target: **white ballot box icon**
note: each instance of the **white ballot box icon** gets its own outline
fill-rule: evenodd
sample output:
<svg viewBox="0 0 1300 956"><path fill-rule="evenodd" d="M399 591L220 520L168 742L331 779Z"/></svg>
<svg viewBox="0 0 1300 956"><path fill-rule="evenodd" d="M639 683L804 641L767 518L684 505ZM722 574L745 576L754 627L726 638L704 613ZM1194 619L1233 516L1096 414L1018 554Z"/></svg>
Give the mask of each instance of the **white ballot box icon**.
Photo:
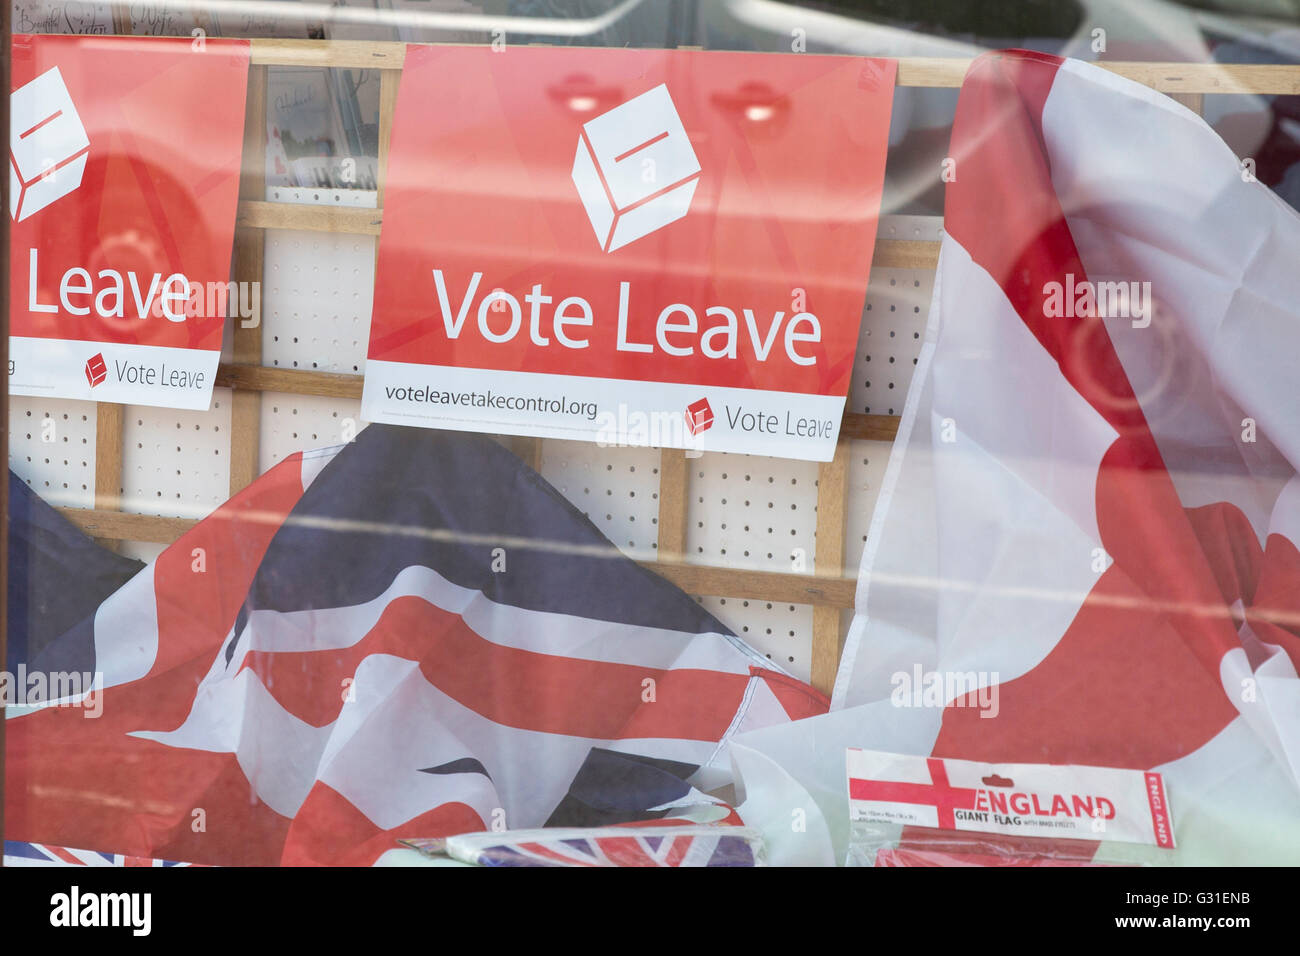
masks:
<svg viewBox="0 0 1300 956"><path fill-rule="evenodd" d="M686 215L699 180L700 165L666 86L662 84L583 124L572 171L573 181L603 249L611 252Z"/></svg>
<svg viewBox="0 0 1300 956"><path fill-rule="evenodd" d="M54 67L12 93L10 102L11 122L10 145L10 214L15 221L21 221L75 190L81 183L88 156L89 143L88 136L58 68Z"/></svg>

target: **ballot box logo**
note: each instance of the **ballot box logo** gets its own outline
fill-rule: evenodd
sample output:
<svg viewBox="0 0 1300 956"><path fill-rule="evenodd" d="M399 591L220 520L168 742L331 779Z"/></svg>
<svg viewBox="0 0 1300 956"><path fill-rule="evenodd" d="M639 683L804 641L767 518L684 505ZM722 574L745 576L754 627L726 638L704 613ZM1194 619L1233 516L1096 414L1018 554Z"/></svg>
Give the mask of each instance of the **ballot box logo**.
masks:
<svg viewBox="0 0 1300 956"><path fill-rule="evenodd" d="M586 122L581 128L571 176L602 249L609 253L664 227L686 215L699 182L701 166L665 83L661 84Z"/></svg>
<svg viewBox="0 0 1300 956"><path fill-rule="evenodd" d="M707 398L702 398L686 407L685 414L685 420L687 428L692 436L697 435L707 430L712 426L714 419L713 412Z"/></svg>
<svg viewBox="0 0 1300 956"><path fill-rule="evenodd" d="M53 67L12 93L10 101L10 212L14 222L21 222L77 189L81 184L89 153L89 138L58 67Z"/></svg>
<svg viewBox="0 0 1300 956"><path fill-rule="evenodd" d="M85 375L90 387L93 388L100 384L106 379L107 373L106 363L101 351L87 360L84 367Z"/></svg>

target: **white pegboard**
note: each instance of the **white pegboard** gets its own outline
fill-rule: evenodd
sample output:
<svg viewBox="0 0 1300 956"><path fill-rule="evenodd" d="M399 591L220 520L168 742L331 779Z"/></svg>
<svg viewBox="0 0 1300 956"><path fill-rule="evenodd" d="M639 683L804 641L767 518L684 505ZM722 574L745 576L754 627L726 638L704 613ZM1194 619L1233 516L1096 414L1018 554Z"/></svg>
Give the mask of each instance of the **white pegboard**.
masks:
<svg viewBox="0 0 1300 956"><path fill-rule="evenodd" d="M294 452L342 444L354 438L364 426L360 418L360 401L273 392L262 394L260 422L259 467L264 472Z"/></svg>
<svg viewBox="0 0 1300 956"><path fill-rule="evenodd" d="M920 270L874 269L867 296L847 408L851 412L887 415L901 415L907 392L920 350L933 286L933 274Z"/></svg>
<svg viewBox="0 0 1300 956"><path fill-rule="evenodd" d="M749 644L798 678L805 681L810 679L811 656L812 606L749 599L706 597L699 599L701 604Z"/></svg>
<svg viewBox="0 0 1300 956"><path fill-rule="evenodd" d="M691 560L701 563L757 570L812 573L815 546L817 463L740 454L704 454L690 461L686 549Z"/></svg>
<svg viewBox="0 0 1300 956"><path fill-rule="evenodd" d="M878 224L878 239L921 240L939 241L943 235L942 216L904 215L897 214L882 216Z"/></svg>
<svg viewBox="0 0 1300 956"><path fill-rule="evenodd" d="M921 345L933 288L934 273L928 270L888 269L873 269L867 294L853 376L846 411L868 414L900 415ZM938 241L942 236L942 218L923 216L887 216L882 218L878 233L881 239L925 240Z"/></svg>
<svg viewBox="0 0 1300 956"><path fill-rule="evenodd" d="M376 245L374 237L287 230L267 230L264 249L263 322L263 365L359 375L362 371L368 342L373 290ZM263 393L260 420L259 465L262 472L296 451L335 445L351 439L362 427L358 401L278 393ZM375 208L377 196L373 191L268 187L268 201Z"/></svg>
<svg viewBox="0 0 1300 956"><path fill-rule="evenodd" d="M847 574L854 575L860 565L872 514L893 444L880 441L851 441L850 446L848 492L846 514L844 567Z"/></svg>
<svg viewBox="0 0 1300 956"><path fill-rule="evenodd" d="M657 557L659 464L661 453L658 449L603 447L585 442L549 440L543 442L541 474L579 509L615 544L636 560L653 560Z"/></svg>
<svg viewBox="0 0 1300 956"><path fill-rule="evenodd" d="M49 503L57 507L93 508L96 440L96 409L93 402L10 396L9 463L14 472Z"/></svg>
<svg viewBox="0 0 1300 956"><path fill-rule="evenodd" d="M268 186L266 190L267 201L306 205L328 205L352 208L377 208L377 192L372 190L278 186Z"/></svg>
<svg viewBox="0 0 1300 956"><path fill-rule="evenodd" d="M210 408L204 412L128 405L124 413L124 442L122 471L121 510L136 513L194 518L202 518L228 497L230 469L229 454L231 431L231 389L216 388Z"/></svg>
<svg viewBox="0 0 1300 956"><path fill-rule="evenodd" d="M689 560L704 564L754 570L812 574L814 570L818 463L749 455L708 453L690 461L686 548ZM795 675L807 679L810 662L812 612L810 606L723 597L707 597L702 603L744 639Z"/></svg>
<svg viewBox="0 0 1300 956"><path fill-rule="evenodd" d="M231 431L231 389L215 388L211 407L204 412L128 405L124 411L124 431L121 498L121 510L128 512L200 519L228 498L229 489L229 454ZM124 554L149 562L166 547L157 543L123 542L118 549Z"/></svg>
<svg viewBox="0 0 1300 956"><path fill-rule="evenodd" d="M368 343L374 276L375 242L374 237L300 231L268 230L265 240L263 298L263 364L275 367L357 374L363 370Z"/></svg>

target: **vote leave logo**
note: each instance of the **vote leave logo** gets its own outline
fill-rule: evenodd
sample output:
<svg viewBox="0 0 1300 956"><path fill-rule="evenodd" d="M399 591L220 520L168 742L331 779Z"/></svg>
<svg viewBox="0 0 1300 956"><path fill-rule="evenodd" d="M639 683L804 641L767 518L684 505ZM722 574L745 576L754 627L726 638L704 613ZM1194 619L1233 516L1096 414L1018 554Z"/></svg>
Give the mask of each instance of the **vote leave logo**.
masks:
<svg viewBox="0 0 1300 956"><path fill-rule="evenodd" d="M712 426L714 418L712 410L707 398L702 398L686 407L685 414L685 422L691 435L698 435Z"/></svg>
<svg viewBox="0 0 1300 956"><path fill-rule="evenodd" d="M603 250L611 252L687 215L702 169L665 84L661 84L586 123L581 130L572 172L573 181Z"/></svg>
<svg viewBox="0 0 1300 956"><path fill-rule="evenodd" d="M107 367L101 351L86 361L84 368L86 378L91 388L98 386L107 378Z"/></svg>
<svg viewBox="0 0 1300 956"><path fill-rule="evenodd" d="M89 153L89 138L58 67L54 67L18 89L11 95L10 170L10 214L15 221L22 221L78 188L81 184Z"/></svg>

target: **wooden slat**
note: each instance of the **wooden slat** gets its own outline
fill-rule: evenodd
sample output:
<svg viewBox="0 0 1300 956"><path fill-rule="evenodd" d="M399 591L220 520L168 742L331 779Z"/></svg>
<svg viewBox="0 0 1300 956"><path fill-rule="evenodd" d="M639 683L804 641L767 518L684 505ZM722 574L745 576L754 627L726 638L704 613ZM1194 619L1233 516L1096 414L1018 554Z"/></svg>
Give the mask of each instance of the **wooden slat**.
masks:
<svg viewBox="0 0 1300 956"><path fill-rule="evenodd" d="M259 390L235 388L231 401L231 439L229 459L229 492L232 497L253 482L259 474L261 395ZM240 191L243 200L261 200L265 194L266 123L268 74L266 66L252 66L249 73ZM261 284L263 277L265 230L258 228L236 227L233 272L236 283ZM257 313L244 319L234 309L232 350L234 362L250 366L260 365L262 358L261 296Z"/></svg>
<svg viewBox="0 0 1300 956"><path fill-rule="evenodd" d="M878 239L875 245L871 268L918 269L933 271L938 263L940 243L936 240L910 240Z"/></svg>
<svg viewBox="0 0 1300 956"><path fill-rule="evenodd" d="M661 450L657 526L658 531L657 552L660 561L682 561L685 555L687 526L687 499L689 484L689 462L684 451L679 449Z"/></svg>
<svg viewBox="0 0 1300 956"><path fill-rule="evenodd" d="M521 441L525 452L519 456L535 471L540 472L542 467L543 445L543 439L534 437L523 437Z"/></svg>
<svg viewBox="0 0 1300 956"><path fill-rule="evenodd" d="M286 229L319 232L378 236L382 230L382 209L348 208L246 200L239 203L236 226L260 229ZM938 263L939 242L934 240L911 240L877 239L872 262L873 268L889 268L933 270Z"/></svg>
<svg viewBox="0 0 1300 956"><path fill-rule="evenodd" d="M893 415L846 413L843 417L840 436L860 440L888 441L892 442L896 437L901 417Z"/></svg>
<svg viewBox="0 0 1300 956"><path fill-rule="evenodd" d="M528 436L501 436L506 445L512 450L514 454L535 471L541 471L542 439Z"/></svg>
<svg viewBox="0 0 1300 956"><path fill-rule="evenodd" d="M1300 94L1300 65L1251 65L1206 63L1190 64L1172 63L1098 62L1097 66L1165 93L1192 93L1213 94L1246 93L1289 95Z"/></svg>
<svg viewBox="0 0 1300 956"><path fill-rule="evenodd" d="M819 465L817 505L815 568L816 576L839 580L843 575L850 440L844 436L838 440L833 460ZM840 607L820 605L814 607L813 618L810 683L818 690L829 695L833 686L842 648L843 638Z"/></svg>
<svg viewBox="0 0 1300 956"><path fill-rule="evenodd" d="M898 59L896 85L900 87L926 87L953 88L960 87L971 60L966 58L944 58L910 57Z"/></svg>
<svg viewBox="0 0 1300 956"><path fill-rule="evenodd" d="M95 509L57 508L59 512L76 526L91 536L106 540L124 540L170 544L195 525L197 521L192 519L138 514Z"/></svg>
<svg viewBox="0 0 1300 956"><path fill-rule="evenodd" d="M1101 62L1097 66L1164 92L1221 94L1229 93L1300 94L1300 66L1252 64ZM273 65L401 69L405 55L405 44L394 42L253 39L251 43L252 64ZM898 57L897 86L908 87L955 88L960 86L971 61L967 58Z"/></svg>
<svg viewBox="0 0 1300 956"><path fill-rule="evenodd" d="M857 580L850 578L830 579L804 574L755 571L658 561L638 562L644 567L660 575L688 593L701 596L719 596L767 601L775 603L825 605L841 608L853 607Z"/></svg>
<svg viewBox="0 0 1300 956"><path fill-rule="evenodd" d="M1300 67L1289 65L1247 65L1204 63L1170 63L1112 62L1100 61L1094 65L1163 92L1224 94L1229 93L1300 94ZM897 85L905 87L930 87L959 88L970 62L963 58L904 58L898 60Z"/></svg>
<svg viewBox="0 0 1300 956"><path fill-rule="evenodd" d="M304 40L270 38L251 40L251 61L254 65L299 66L400 70L404 63L406 48L404 43L387 41Z"/></svg>
<svg viewBox="0 0 1300 956"><path fill-rule="evenodd" d="M94 505L96 509L116 510L120 508L123 473L123 453L125 406L117 404L96 403L96 441Z"/></svg>
<svg viewBox="0 0 1300 956"><path fill-rule="evenodd" d="M242 388L258 391L278 391L317 396L360 399L362 393L363 375L331 373L309 370L220 364L214 383L220 387Z"/></svg>
<svg viewBox="0 0 1300 956"><path fill-rule="evenodd" d="M1203 113L1205 93L1168 93L1169 97L1181 103L1193 111L1199 114Z"/></svg>
<svg viewBox="0 0 1300 956"><path fill-rule="evenodd" d="M376 209L295 204L246 199L238 204L236 226L257 229L285 229L379 236L383 215Z"/></svg>
<svg viewBox="0 0 1300 956"><path fill-rule="evenodd" d="M400 79L400 73L389 71L380 73L379 111L378 119L377 188L377 206L383 207L392 131Z"/></svg>
<svg viewBox="0 0 1300 956"><path fill-rule="evenodd" d="M248 390L235 390L231 398L231 441L229 457L229 493L232 497L253 482L259 474L261 392Z"/></svg>

